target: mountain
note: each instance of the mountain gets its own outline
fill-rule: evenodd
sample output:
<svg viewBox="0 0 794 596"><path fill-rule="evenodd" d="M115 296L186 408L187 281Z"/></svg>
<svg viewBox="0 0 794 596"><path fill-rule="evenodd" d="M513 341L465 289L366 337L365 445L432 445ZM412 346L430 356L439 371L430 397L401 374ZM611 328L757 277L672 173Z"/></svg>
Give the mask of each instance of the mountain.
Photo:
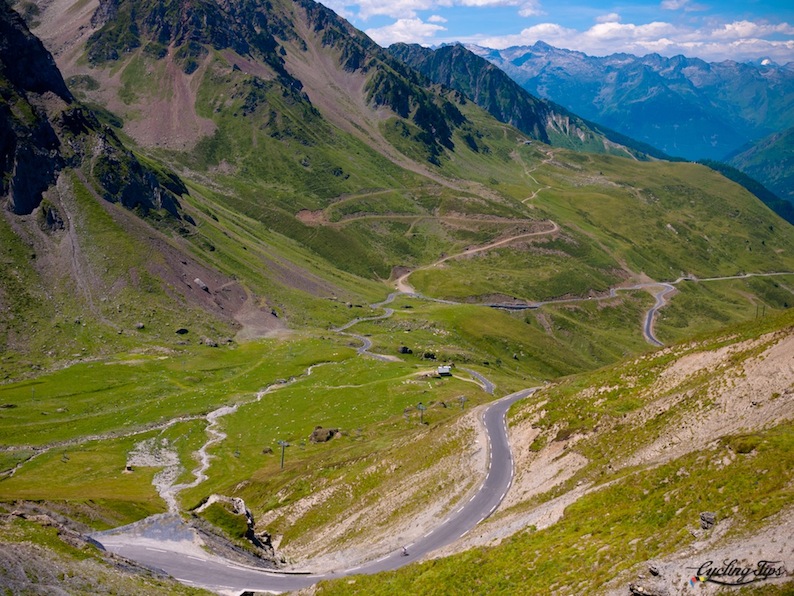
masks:
<svg viewBox="0 0 794 596"><path fill-rule="evenodd" d="M45 192L65 170L82 171L108 201L119 202L129 209L139 208L144 211L162 210L178 218L178 201L173 191L160 184L156 173L146 168L128 151L111 130L102 126L92 112L75 102L52 58L38 39L31 35L20 17L5 2L2 7L0 54L0 80L3 102L0 106L0 164L4 173L0 194L6 198L8 209L18 215L27 215L40 206ZM61 219L56 207L49 205L46 217L52 222Z"/></svg>
<svg viewBox="0 0 794 596"><path fill-rule="evenodd" d="M4 234L17 248L12 264L24 279L6 275L7 296L19 296L5 321L14 345L28 359L49 351L56 360L69 348L48 338L48 325L71 337L80 337L79 349L112 351L135 342L185 342L173 329L192 330L193 340L258 337L345 324L347 304L369 304L378 298L385 282L415 269L411 282L421 294L465 304L517 303L603 295L615 286L630 281L787 270L793 231L744 189L703 167L574 152L538 141L527 145L525 134L493 117L459 91L434 82L389 53L326 8L309 0L149 2L103 0L98 6L79 3L64 15L55 5L42 3L35 17L36 29L52 50L75 106L98 123L92 130L131 161L109 168L94 154L59 187L60 219L76 224L51 237L26 229L47 214L34 206L31 220L9 217ZM514 102L527 107L535 134L565 143L553 105L508 88L507 96L496 93L504 78L461 47L427 55L443 69L465 68L472 76L453 77L493 91L493 108L507 117ZM612 360L644 343L633 333L604 345L602 327L575 322L576 331L553 335L554 349L544 349L545 370L568 373ZM141 188L135 174L114 185L86 175L136 173L166 189L152 196L180 198L171 211L155 203L125 204L125 188ZM747 313L737 306L731 315L701 308L693 317L679 311L676 323L665 330L669 341ZM538 240L428 269L441 255L459 254L467 247L527 235ZM757 289L777 308L787 303L776 287L759 282ZM25 336L25 321L49 321ZM583 135L587 124L563 115ZM88 320L97 327L92 335L79 331ZM481 361L503 361L491 353Z"/></svg>
<svg viewBox="0 0 794 596"><path fill-rule="evenodd" d="M154 301L162 311L185 310L176 290L166 302L163 279L168 258L149 258L144 238L157 233L153 225L167 233L179 229L188 235L195 222L183 212L179 197L188 191L181 180L169 168L139 159L93 111L73 98L50 54L14 11L3 2L0 9L0 205L4 216L0 220L0 235L4 249L0 271L0 340L4 353L27 354L38 358L61 357L76 350L97 350L96 335L118 336L123 318L131 328ZM122 221L135 235L118 234ZM122 338L107 341L117 347ZM126 303L133 307L120 314Z"/></svg>
<svg viewBox="0 0 794 596"><path fill-rule="evenodd" d="M434 50L415 44L398 43L387 48L390 53L435 82L460 91L500 121L511 124L534 139L553 145L572 149L634 156L645 159L649 155L660 158L668 157L648 145L643 145L615 132L583 120L561 106L547 100L537 98L522 88L501 70L459 44L444 46Z"/></svg>
<svg viewBox="0 0 794 596"><path fill-rule="evenodd" d="M555 48L540 41L533 45L496 50L468 45L470 50L498 66L530 93L555 101L581 116L651 145L668 154L691 159L720 159L748 142L794 126L794 69L772 63L748 64L729 61L711 63L682 56L667 58L654 54L639 57L628 54L594 57L578 52Z"/></svg>
<svg viewBox="0 0 794 596"><path fill-rule="evenodd" d="M95 541L165 550L178 541L177 557L207 558L207 550L244 566L333 572L353 568L414 543L472 498L489 467L480 424L482 410L501 396L531 394L509 418L517 474L500 510L448 548L456 552L475 539L476 559L438 561L439 570L459 567L449 586L476 585L481 554L487 559L482 584L504 593L555 590L543 573L513 571L542 552L539 568L573 560L559 580L562 591L593 591L631 569L689 547L688 523L704 511L715 511L721 539L754 534L789 508L791 476L790 408L794 229L744 188L704 165L575 151L527 139L527 134L493 117L461 92L438 84L396 59L329 10L308 0L47 1L22 8L43 48L12 13L5 12L2 92L3 138L0 263L0 542L0 585L14 593L195 593L208 579L180 574L185 586L97 549ZM29 154L44 178L28 213L12 209L25 186L14 177ZM501 539L509 570L479 547ZM367 589L369 580L345 578L336 593ZM61 117L78 110L83 124L76 133ZM553 533L515 531L538 523L547 519Z"/></svg>
<svg viewBox="0 0 794 596"><path fill-rule="evenodd" d="M794 128L790 128L784 131L773 134L759 141L748 148L744 148L725 158L727 162L738 169L757 179L784 199L794 204Z"/></svg>

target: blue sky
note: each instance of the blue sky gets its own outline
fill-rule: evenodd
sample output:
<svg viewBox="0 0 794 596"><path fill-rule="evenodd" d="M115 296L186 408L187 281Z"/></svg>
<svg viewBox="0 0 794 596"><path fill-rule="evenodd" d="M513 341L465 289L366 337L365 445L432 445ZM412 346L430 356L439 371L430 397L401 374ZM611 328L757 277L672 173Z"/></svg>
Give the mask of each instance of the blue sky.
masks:
<svg viewBox="0 0 794 596"><path fill-rule="evenodd" d="M627 52L640 55L655 52L668 56L680 54L712 61L730 60L749 61L768 57L781 64L794 61L794 0L625 0L621 1L545 0L322 0L323 4L334 10L383 46L399 41L429 46L456 41L500 49L517 45L530 45L540 40L555 46L601 56L617 52Z"/></svg>

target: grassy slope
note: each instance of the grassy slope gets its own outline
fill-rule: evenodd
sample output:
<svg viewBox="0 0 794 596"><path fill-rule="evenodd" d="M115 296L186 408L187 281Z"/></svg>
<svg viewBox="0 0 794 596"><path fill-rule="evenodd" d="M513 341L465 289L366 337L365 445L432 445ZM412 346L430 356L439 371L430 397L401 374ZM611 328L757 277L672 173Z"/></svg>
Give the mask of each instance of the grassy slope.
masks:
<svg viewBox="0 0 794 596"><path fill-rule="evenodd" d="M792 173L792 153L791 148L794 141L794 129L788 129L782 132L774 134L758 142L753 146L737 155L733 155L728 158L730 164L758 180L779 196L794 203L794 192L791 185Z"/></svg>
<svg viewBox="0 0 794 596"><path fill-rule="evenodd" d="M495 218L512 218L526 224L550 218L564 227L560 238L539 240L526 250L500 250L429 273L418 272L410 280L426 294L464 298L497 292L534 299L603 290L626 277L626 269L658 278L792 268L792 230L733 185L697 166L633 161L558 151L552 163L546 146L522 146L517 131L494 122L470 105L462 108L480 129L473 146L456 133L456 151L443 157L429 178L399 167L356 138L331 127L304 106L295 110L291 99L231 67L214 53L198 98L198 111L218 124L218 132L187 155L141 147L149 158L176 166L186 178L192 193L183 202L199 224L179 245L202 262L239 279L302 331L289 340L259 342L224 350L178 345L167 331L118 336L104 318L118 324L119 301L126 325L157 308L154 329L188 323L197 329L231 330L171 301L162 285L136 289L128 272L152 258L145 243L131 237L76 185L75 201L83 201L86 257L108 288L117 278L129 282L79 328L70 328L49 365L74 349L70 340L84 332L75 346L97 353L120 355L0 386L0 402L18 406L1 410L0 442L15 448L1 453L5 470L31 455L30 445L72 440L23 465L14 477L0 482L0 497L87 501L100 489L113 510L134 510L127 520L163 508L149 482L156 469L139 469L133 476L121 474L126 455L136 442L161 435L175 445L185 469L193 468L191 454L204 438L203 424L189 421L131 437L86 441L91 435L120 435L186 414L197 415L228 403L247 402L268 383L303 373L309 364L335 362L222 420L231 437L213 451L224 464L211 467L210 481L184 495L183 505L191 507L212 491L234 492L236 486L259 514L268 513L287 543L304 539L396 479L358 474L369 465L406 456L402 441L443 442L458 414L452 409L439 409L433 434L424 437L400 416L404 408L426 398L447 402L465 394L473 405L487 398L473 385L456 380L423 387L406 382L429 365L419 359L426 350L485 372L503 392L597 367L649 349L638 329L651 297L642 291L605 303L547 307L538 312L515 313L413 302L391 320L364 324L354 330L372 335L377 351L394 354L400 344L415 350L403 363L382 365L354 357L346 339L331 338L328 328L370 311L347 308L344 301L364 305L384 297L389 287L377 280L388 277L394 265L420 266L447 254L515 232L516 225ZM671 340L753 317L756 303L785 308L787 291L763 281L687 287L657 326L664 339ZM328 478L347 484L357 499L339 502L291 524L277 509L311 493ZM140 81L166 75L134 56L121 68L125 90L156 94L159 86ZM10 243L8 255L29 293L37 282L23 243ZM315 424L341 427L349 433L331 446L301 445ZM281 437L293 442L285 474L261 450ZM427 156L387 120L382 128L406 155ZM299 209L321 211L333 225L311 227L294 218ZM307 292L303 282L286 281L281 262L322 287ZM60 324L72 324L84 305L76 304L50 315ZM15 379L30 361L10 353L2 363ZM34 320L35 303L20 295L22 331ZM404 477L431 464L421 459ZM50 345L42 341L32 347L35 355ZM467 225L444 219L463 215Z"/></svg>
<svg viewBox="0 0 794 596"><path fill-rule="evenodd" d="M121 207L98 200L73 171L66 175L70 192L61 192L58 207L68 220L68 230L46 235L39 229L35 215L22 222L14 222L14 231L4 219L0 224L0 232L7 241L8 273L3 283L10 309L2 315L4 334L13 350L4 355L0 366L6 378L18 375L27 367L47 368L72 359L103 355L150 345L175 344L174 328L189 326L195 333L218 337L233 334L229 323L185 302L155 271L164 265L164 258L144 239L158 233ZM136 329L137 323L144 323L145 330Z"/></svg>
<svg viewBox="0 0 794 596"><path fill-rule="evenodd" d="M700 511L714 511L732 525L723 539L733 539L758 529L792 504L792 453L794 430L791 420L781 419L773 427L714 438L707 450L689 453L664 463L614 471L606 465L625 458L660 431L658 424L675 424L684 413L677 411L659 416L647 424L631 426L614 422L625 414L643 406L643 392L667 365L686 354L711 352L774 331L790 334L794 316L790 312L763 322L735 327L731 336L710 336L690 344L567 380L530 401L542 403L543 416L536 423L540 429L568 429L586 436L571 448L587 457L589 463L561 486L535 500L514 507L527 509L573 488L583 481L593 481L600 487L567 507L561 520L542 530L527 528L492 548L480 547L447 558L411 565L399 571L325 583L318 594L445 593L468 594L492 592L503 594L547 593L600 593L616 575L650 559L659 559L690 546L696 540L690 533ZM698 390L719 382L726 369L706 370L690 381L689 389L699 396ZM763 351L756 341L752 349L732 353L730 366L741 366ZM514 406L513 424L537 410L533 402ZM788 594L789 586L761 587L757 593ZM592 389L614 388L594 405ZM674 407L685 409L693 404L684 401Z"/></svg>
<svg viewBox="0 0 794 596"><path fill-rule="evenodd" d="M359 262L350 273L331 269L317 251L340 266L357 251L346 239L362 247L383 271L395 257L427 263L441 253L511 233L516 226L472 215L511 216L533 220L551 218L563 225L564 234L556 240L537 241L537 252L498 250L478 258L484 266L467 268L465 280L481 290L460 292L460 283L446 274L461 266L456 260L423 284L423 271L411 278L423 291L434 293L432 285L447 280L452 289L436 293L467 296L488 290L520 295L534 291L551 296L605 289L620 279L620 261L652 274L707 273L708 258L670 241L666 220L694 243L703 243L702 232L715 235L718 273L787 266L791 233L784 227L763 230L746 245L720 234L715 193L722 192L748 212L735 215L755 224L767 217L728 184L707 178L709 193L694 190L703 169L561 153L550 165L546 148L518 147L515 131L499 125L482 140L488 152L461 148L442 165L443 172L473 180L472 190L454 191L411 175L398 181L393 167L378 169L375 188L410 183L383 203L344 177L332 190L344 198L334 200L326 194L308 193L300 207L325 210L339 227L312 228L298 222L285 209L303 183L292 164L280 173L264 169L278 167L300 143L263 136L241 154L237 144L231 154L241 155L238 176L213 175L215 183L190 182L193 195L184 202L199 224L196 233L185 238L195 257L236 276L288 314L292 322L324 335L318 327L339 324L369 310L351 311L340 300L363 297L369 302L385 295L386 287L355 276ZM245 401L271 381L302 372L311 362L344 361L339 370L378 398L365 412L353 409L362 396L352 391L330 391L322 373L276 394L279 398L243 408L268 412L250 429L250 415L236 414L223 421L247 440L229 440L216 450L235 465L211 469L211 481L185 495L184 505L192 505L214 490L228 491L244 479L260 478L246 494L261 514L275 505L260 497L283 483L272 462L261 461L260 449L282 436L298 442L317 424L367 429L386 423L421 396L400 381L427 365L418 358L425 351L481 370L498 383L502 392L595 367L647 349L638 326L651 297L641 292L603 303L547 307L538 312L516 313L419 303L386 321L363 324L356 330L372 335L377 350L394 354L398 345L409 345L415 352L401 364L369 369L335 341L299 338L223 351L183 348L160 361L156 353L104 363L82 364L37 379L34 386L22 382L3 386L4 402L17 405L4 416L6 443L36 444L136 429L184 414L199 414L229 402ZM56 491L46 487L49 498L86 499L97 483L119 498L158 507L152 487L133 486L119 471L134 440L120 438L110 443L60 447L27 464L2 486L4 498L37 498L45 493L41 478L75 461L93 461L91 474L69 474ZM139 248L99 209L87 202L86 258L103 259L101 246L114 246L108 276L122 276L141 260ZM339 301L303 293L279 280L271 265L281 259L341 292ZM691 323L672 313L669 336L674 339L700 329L750 316L739 306ZM198 423L179 423L167 436L189 435L178 447L185 469L202 436ZM220 128L239 144L249 125L236 124L231 106ZM440 400L464 394L476 402L477 392L456 387L442 390ZM343 142L308 149L314 156L337 155ZM464 214L475 224L469 228L445 225L443 218ZM649 238L649 247L639 247L628 239L638 226ZM5 453L6 467L28 456L25 448ZM545 184L551 186L526 206L519 201ZM654 261L644 256L662 245L667 255ZM306 485L288 488L288 494L305 495ZM275 187L270 180L277 174L290 183ZM68 389L94 382L97 391ZM784 298L768 299L770 308L783 306ZM325 417L337 404L342 410L333 420ZM309 524L291 531L296 537L313 527ZM397 211L417 220L389 219ZM214 163L208 161L186 162L201 169ZM384 219L361 219L379 210ZM722 295L718 292L709 302L716 307ZM308 448L299 461L318 453Z"/></svg>
<svg viewBox="0 0 794 596"><path fill-rule="evenodd" d="M707 277L751 271L792 271L792 228L743 190L702 166L662 162L642 163L624 159L555 151L555 162L542 163L549 158L536 148L521 147L520 159L530 173L516 181L516 167L489 170L500 181L499 187L521 201L540 188L536 197L527 203L533 207L532 216L541 219L547 217L561 224L565 235L554 243L538 238L538 249L525 252L502 250L501 255L490 252L472 260L448 261L444 271L422 272L411 278L416 287L435 295L459 297L479 293L485 288L537 301L570 293L581 294L583 288L603 289L621 268L644 274L660 281L673 280L685 273ZM455 280L478 284L471 292ZM482 279L488 270L491 279Z"/></svg>
<svg viewBox="0 0 794 596"><path fill-rule="evenodd" d="M473 594L496 592L501 594L580 593L595 593L618 572L631 568L635 564L679 550L694 541L689 532L698 510L707 507L721 511L735 510L733 517L742 524L755 526L791 502L791 453L794 428L785 426L755 436L759 446L754 458L740 457L727 467L705 462L700 454L683 457L639 476L626 478L603 490L585 497L568 507L563 520L547 529L533 532L531 528L514 536L498 547L474 549L448 558L414 565L396 572L357 578L354 585L344 579L320 587L318 594L391 594L395 592L430 594L444 593ZM718 456L729 453L729 440L718 447ZM682 469L698 469L698 474L682 475L675 473ZM756 481L759 466L770 472ZM592 515L594 511L604 512L604 516ZM672 491L676 499L665 499Z"/></svg>

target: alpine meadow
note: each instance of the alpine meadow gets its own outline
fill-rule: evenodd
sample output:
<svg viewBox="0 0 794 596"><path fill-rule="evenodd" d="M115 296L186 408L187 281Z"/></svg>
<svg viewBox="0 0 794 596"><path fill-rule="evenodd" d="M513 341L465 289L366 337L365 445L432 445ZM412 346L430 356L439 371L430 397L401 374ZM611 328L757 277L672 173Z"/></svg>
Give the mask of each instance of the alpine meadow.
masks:
<svg viewBox="0 0 794 596"><path fill-rule="evenodd" d="M729 165L684 161L530 94L492 64L459 45L430 49L400 43L384 49L324 5L307 0L5 0L0 6L0 586L8 594L646 594L790 594L794 588L794 231L783 186L790 175L780 149L737 154L733 165L749 164L776 180L778 196Z"/></svg>

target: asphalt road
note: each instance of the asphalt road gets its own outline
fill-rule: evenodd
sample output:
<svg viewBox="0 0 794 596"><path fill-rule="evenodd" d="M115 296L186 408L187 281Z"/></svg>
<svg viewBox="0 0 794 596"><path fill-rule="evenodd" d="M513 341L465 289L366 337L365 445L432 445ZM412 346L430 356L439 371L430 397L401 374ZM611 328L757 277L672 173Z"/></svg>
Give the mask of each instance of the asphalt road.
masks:
<svg viewBox="0 0 794 596"><path fill-rule="evenodd" d="M655 294L655 305L647 312L643 329L643 334L648 342L660 347L664 345L654 334L653 327L657 311L667 304L666 296L677 289L672 285L668 283L661 283L662 290Z"/></svg>
<svg viewBox="0 0 794 596"><path fill-rule="evenodd" d="M533 393L537 388L530 388L509 395L489 405L481 414L489 444L489 465L487 475L480 489L465 503L420 539L406 546L408 555L403 554L402 547L377 559L351 568L324 574L287 574L248 568L202 552L195 547L186 550L187 541L183 535L180 540L159 540L156 532L142 539L140 531L126 533L122 529L94 536L106 549L151 567L163 570L181 582L210 589L217 592L233 594L247 590L279 592L296 590L307 587L323 579L335 578L358 574L369 574L395 569L411 563L465 535L495 511L504 498L513 480L513 460L507 437L506 412L513 403Z"/></svg>
<svg viewBox="0 0 794 596"><path fill-rule="evenodd" d="M471 375L481 383L484 391L490 395L493 395L495 388L495 384L478 372L468 368L461 367L460 369L467 372Z"/></svg>

